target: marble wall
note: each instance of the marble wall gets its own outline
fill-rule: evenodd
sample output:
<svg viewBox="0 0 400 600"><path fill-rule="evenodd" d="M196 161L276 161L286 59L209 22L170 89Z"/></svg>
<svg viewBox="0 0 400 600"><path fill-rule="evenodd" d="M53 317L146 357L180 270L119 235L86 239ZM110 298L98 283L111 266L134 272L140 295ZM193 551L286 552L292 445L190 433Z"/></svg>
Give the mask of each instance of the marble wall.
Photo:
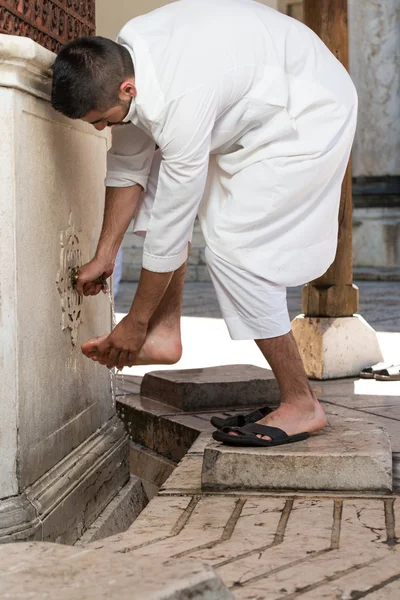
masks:
<svg viewBox="0 0 400 600"><path fill-rule="evenodd" d="M400 175L400 0L348 0L349 12L350 70L359 94L359 119L353 154L353 176Z"/></svg>
<svg viewBox="0 0 400 600"><path fill-rule="evenodd" d="M126 434L117 418L109 371L86 359L80 351L80 343L112 329L111 304L106 296L80 300L70 284L71 268L89 260L94 253L102 222L104 195L104 179L107 142L105 135L84 123L67 119L53 111L49 102L50 76L48 71L55 55L27 38L0 35L0 231L0 382L0 541L16 536L75 540L128 478Z"/></svg>

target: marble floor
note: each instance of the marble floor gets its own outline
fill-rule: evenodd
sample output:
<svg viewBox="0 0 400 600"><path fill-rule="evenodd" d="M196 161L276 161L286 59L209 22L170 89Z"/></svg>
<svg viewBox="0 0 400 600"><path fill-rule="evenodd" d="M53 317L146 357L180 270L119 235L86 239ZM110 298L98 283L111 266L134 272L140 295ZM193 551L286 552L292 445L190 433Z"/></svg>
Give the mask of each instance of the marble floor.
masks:
<svg viewBox="0 0 400 600"><path fill-rule="evenodd" d="M141 377L125 376L119 380L118 405L136 449L144 447L157 455L163 454L176 461L183 457L148 506L126 532L98 543L94 548L128 556L135 560L145 556L150 561L161 556L169 560L195 559L212 566L237 599L248 600L355 600L363 598L370 600L398 600L400 591L400 499L400 394L397 383L391 383L384 388L377 382L352 379L312 383L330 419L367 419L388 429L393 446L395 494L286 491L204 491L200 483L204 448L210 440L212 429L209 420L212 414L223 416L234 414L229 410L184 412L171 406L139 396Z"/></svg>
<svg viewBox="0 0 400 600"><path fill-rule="evenodd" d="M170 444L169 459L182 459L157 494L128 531L105 541L108 551L137 558L147 556L149 560L161 556L175 560L198 559L214 567L226 585L239 600L397 600L400 596L400 399L400 382L378 382L354 378L312 383L329 417L367 418L387 428L391 438L394 462L394 494L284 492L205 492L201 487L202 455L212 431L209 421L211 414L228 415L233 411L184 413L176 408L140 397L140 381L146 369L132 368L120 380L118 401L131 425L131 438L152 451L163 454ZM208 283L188 283L185 288L182 326L184 343L188 348L179 366L183 368L245 363L267 366L250 342L231 342L224 326L212 286ZM360 282L360 313L376 330L386 360L400 361L400 282ZM120 295L116 298L116 311L121 315L127 311L136 286L122 282ZM301 312L301 289L292 289L287 293L291 318ZM145 435L134 429L135 421L147 424Z"/></svg>

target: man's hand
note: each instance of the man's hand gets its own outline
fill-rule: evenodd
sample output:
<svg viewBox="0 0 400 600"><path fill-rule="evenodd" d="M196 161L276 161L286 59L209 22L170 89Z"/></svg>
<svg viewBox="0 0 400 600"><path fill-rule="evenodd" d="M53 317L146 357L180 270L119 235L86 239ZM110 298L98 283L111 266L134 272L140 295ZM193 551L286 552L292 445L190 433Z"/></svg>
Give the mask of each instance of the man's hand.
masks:
<svg viewBox="0 0 400 600"><path fill-rule="evenodd" d="M116 367L121 370L124 366L133 366L136 362L138 354L146 340L148 325L163 296L170 283L173 273L155 273L142 269L141 276L135 298L129 313L117 326L110 335L106 335L86 342L81 348L84 355L101 364L111 368Z"/></svg>
<svg viewBox="0 0 400 600"><path fill-rule="evenodd" d="M115 266L109 262L106 262L98 258L94 258L92 261L79 268L79 275L76 286L75 288L79 295L91 296L99 294L100 291L107 292L108 288L103 284L98 282L98 279L102 277L105 280L112 275Z"/></svg>
<svg viewBox="0 0 400 600"><path fill-rule="evenodd" d="M147 326L134 320L131 315L127 315L121 321L112 332L113 333L89 341L82 345L81 349L84 355L101 364L106 366L110 369L114 367L121 369L125 366L132 366L135 362L136 357L146 338Z"/></svg>

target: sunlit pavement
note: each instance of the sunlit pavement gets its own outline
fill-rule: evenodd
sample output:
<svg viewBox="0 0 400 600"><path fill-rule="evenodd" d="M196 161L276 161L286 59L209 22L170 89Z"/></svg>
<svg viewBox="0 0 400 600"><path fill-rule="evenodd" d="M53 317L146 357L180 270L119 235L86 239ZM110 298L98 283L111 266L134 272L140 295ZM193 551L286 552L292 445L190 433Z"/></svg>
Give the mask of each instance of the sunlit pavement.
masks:
<svg viewBox="0 0 400 600"><path fill-rule="evenodd" d="M217 300L211 283L205 282L197 283L186 283L184 296L182 326L183 356L179 363L172 365L167 365L126 368L122 373L140 376L154 369L198 368L230 364L251 364L262 367L269 367L253 341L232 341L220 313ZM360 289L360 313L377 332L380 345L385 361L394 364L400 363L400 282L357 282ZM115 302L117 322L127 313L138 284L123 282ZM358 381L357 388L373 390L373 394L400 395L400 382L390 382L390 388L386 382L369 381ZM288 302L291 319L301 312L301 288L288 290Z"/></svg>

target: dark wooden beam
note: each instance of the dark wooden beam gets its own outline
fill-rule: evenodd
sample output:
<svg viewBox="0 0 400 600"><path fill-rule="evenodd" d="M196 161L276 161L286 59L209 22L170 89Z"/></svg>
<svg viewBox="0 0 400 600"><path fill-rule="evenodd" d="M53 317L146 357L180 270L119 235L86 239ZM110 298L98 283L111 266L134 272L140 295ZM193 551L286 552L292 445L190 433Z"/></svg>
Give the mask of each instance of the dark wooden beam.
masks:
<svg viewBox="0 0 400 600"><path fill-rule="evenodd" d="M307 317L341 317L350 316L358 311L358 288L353 285L352 254L352 191L351 168L350 162L343 182L339 214L339 225L338 246L335 261L323 276L305 286L303 290L303 311ZM304 8L305 22L323 41L343 65L348 69L348 39L347 0L304 0Z"/></svg>

